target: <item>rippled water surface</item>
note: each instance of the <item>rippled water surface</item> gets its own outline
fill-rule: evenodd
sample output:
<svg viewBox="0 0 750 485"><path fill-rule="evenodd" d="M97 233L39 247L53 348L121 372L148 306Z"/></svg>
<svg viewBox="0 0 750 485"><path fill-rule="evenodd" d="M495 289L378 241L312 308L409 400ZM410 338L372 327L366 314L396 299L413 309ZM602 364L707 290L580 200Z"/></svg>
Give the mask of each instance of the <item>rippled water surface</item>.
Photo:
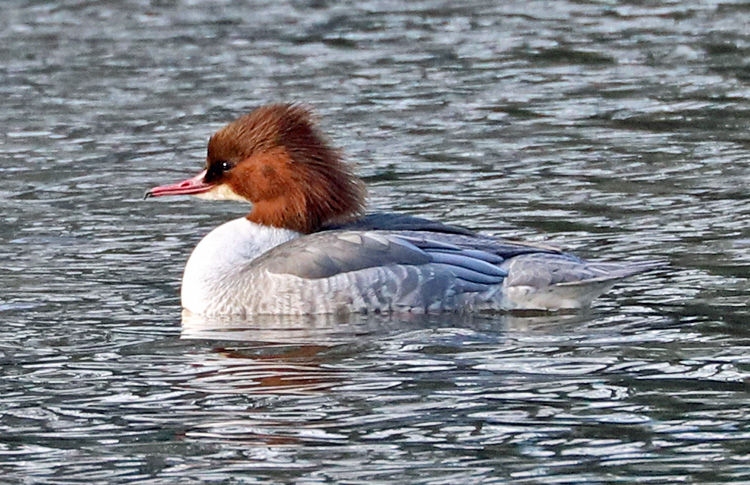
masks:
<svg viewBox="0 0 750 485"><path fill-rule="evenodd" d="M1 340L0 465L3 483L443 483L718 482L750 479L749 231L750 9L745 2L512 1L508 2L264 2L140 0L102 2L7 0L0 16L0 199ZM567 315L400 318L265 318L245 322L181 320L178 292L182 267L194 243L211 228L248 210L242 205L181 199L141 201L144 189L184 178L200 169L209 133L254 106L275 101L302 101L316 108L324 127L369 183L371 207L437 218L493 234L559 245L589 257L669 260L671 269L635 278L601 298L590 311Z"/></svg>

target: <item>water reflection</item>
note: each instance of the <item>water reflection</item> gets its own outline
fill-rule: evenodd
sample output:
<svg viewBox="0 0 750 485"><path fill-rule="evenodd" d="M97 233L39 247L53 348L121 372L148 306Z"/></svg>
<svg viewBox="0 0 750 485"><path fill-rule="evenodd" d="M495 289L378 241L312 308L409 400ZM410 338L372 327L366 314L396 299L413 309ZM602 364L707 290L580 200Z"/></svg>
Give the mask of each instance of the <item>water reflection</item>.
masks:
<svg viewBox="0 0 750 485"><path fill-rule="evenodd" d="M191 366L197 371L185 386L205 392L278 395L318 393L332 389L354 389L362 383L352 375L350 365L341 365L346 361L376 350L383 344L411 347L415 349L433 348L437 353L462 351L465 345L479 342L492 345L503 344L505 334L534 331L553 332L568 325L578 325L590 319L585 313L540 314L535 316L495 315L358 315L261 315L250 318L202 317L183 310L181 339L205 342L212 351L192 354ZM437 372L449 370L455 366L447 361L424 358L408 372ZM389 382L384 388L395 386L398 382ZM372 388L373 382L366 382L365 387Z"/></svg>
<svg viewBox="0 0 750 485"><path fill-rule="evenodd" d="M522 312L487 314L441 314L431 315L409 314L369 314L271 315L258 315L250 317L234 317L230 316L208 317L193 314L182 309L182 339L230 341L264 342L270 345L319 345L332 346L366 341L368 336L382 337L407 332L448 329L472 331L478 335L488 332L498 334L508 331L522 331L546 329L553 332L562 327L584 324L591 319L589 311L557 312Z"/></svg>
<svg viewBox="0 0 750 485"><path fill-rule="evenodd" d="M249 319L200 317L183 310L181 339L199 342L200 347L187 355L192 372L180 384L181 388L224 399L232 395L254 400L234 408L229 419L209 419L195 425L186 434L193 439L235 443L250 447L265 446L351 446L352 437L363 446L389 437L402 436L406 439L435 441L414 427L414 415L452 408L411 400L407 388L422 395L427 389L449 391L456 383L437 383L441 375L462 369L487 369L485 351L506 345L506 336L524 334L534 328L550 331L555 326L575 325L591 318L579 313L572 314L524 316L504 315L355 315L257 316ZM473 409L474 391L459 399ZM499 390L485 395L483 399L505 399ZM479 423L489 418L479 412L472 421ZM272 409L254 399L270 400L275 403ZM475 439L488 431L479 427L474 430ZM367 413L353 412L358 407L368 408ZM472 356L468 348L474 348L477 354ZM299 399L304 399L306 404L300 408ZM341 398L350 403L342 407Z"/></svg>

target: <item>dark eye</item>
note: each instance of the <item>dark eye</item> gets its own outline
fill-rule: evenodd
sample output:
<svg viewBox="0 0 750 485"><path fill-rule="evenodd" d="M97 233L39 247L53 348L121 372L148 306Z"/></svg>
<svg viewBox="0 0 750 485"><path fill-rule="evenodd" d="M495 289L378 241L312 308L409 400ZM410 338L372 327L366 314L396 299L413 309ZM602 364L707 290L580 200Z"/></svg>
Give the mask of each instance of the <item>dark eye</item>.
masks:
<svg viewBox="0 0 750 485"><path fill-rule="evenodd" d="M221 161L219 165L220 169L221 172L225 172L231 170L232 166L229 162L225 161Z"/></svg>

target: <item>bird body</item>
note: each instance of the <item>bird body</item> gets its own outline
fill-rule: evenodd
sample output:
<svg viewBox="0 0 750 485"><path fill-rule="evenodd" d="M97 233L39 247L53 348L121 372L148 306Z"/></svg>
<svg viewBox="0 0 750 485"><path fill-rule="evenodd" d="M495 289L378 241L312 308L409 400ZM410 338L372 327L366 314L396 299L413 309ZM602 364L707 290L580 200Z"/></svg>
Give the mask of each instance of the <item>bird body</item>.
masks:
<svg viewBox="0 0 750 485"><path fill-rule="evenodd" d="M623 278L657 267L657 262L617 263L586 261L555 248L494 238L422 218L390 213L364 214L364 186L317 129L308 110L297 105L269 105L243 116L216 133L209 142L206 169L196 176L176 184L151 189L146 196L189 194L205 198L249 201L254 209L245 217L227 222L213 230L197 245L187 263L183 277L182 304L190 312L201 315L306 314L386 312L409 312L413 313L524 310L550 310L583 308Z"/></svg>

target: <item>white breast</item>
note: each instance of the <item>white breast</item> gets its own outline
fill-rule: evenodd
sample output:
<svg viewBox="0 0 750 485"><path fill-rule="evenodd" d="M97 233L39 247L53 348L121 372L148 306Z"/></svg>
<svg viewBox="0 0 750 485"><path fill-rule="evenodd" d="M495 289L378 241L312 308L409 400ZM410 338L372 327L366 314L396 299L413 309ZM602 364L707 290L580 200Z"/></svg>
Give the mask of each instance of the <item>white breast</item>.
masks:
<svg viewBox="0 0 750 485"><path fill-rule="evenodd" d="M302 235L295 231L258 225L243 217L228 222L218 227L205 236L194 249L186 265L183 277L181 297L183 307L196 314L220 314L237 313L237 311L224 311L220 308L228 310L244 302L238 302L234 293L243 273L251 264L257 258L274 247Z"/></svg>

